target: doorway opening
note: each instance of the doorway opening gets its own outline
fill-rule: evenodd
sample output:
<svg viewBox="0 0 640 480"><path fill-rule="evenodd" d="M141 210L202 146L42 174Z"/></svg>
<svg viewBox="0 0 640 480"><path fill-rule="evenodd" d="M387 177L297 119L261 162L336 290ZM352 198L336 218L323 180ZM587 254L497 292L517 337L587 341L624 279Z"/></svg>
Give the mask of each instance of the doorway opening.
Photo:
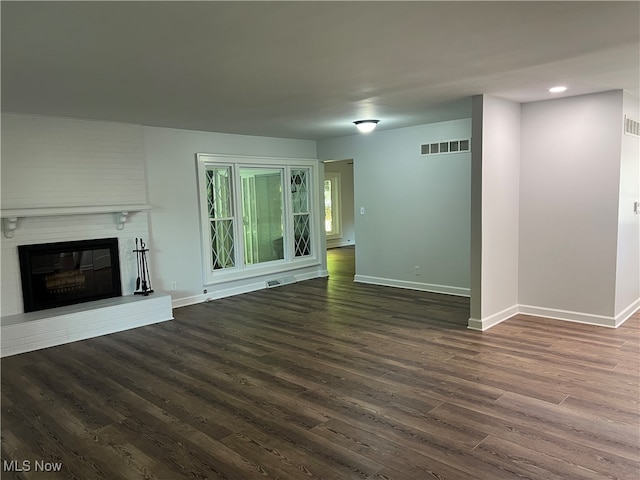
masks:
<svg viewBox="0 0 640 480"><path fill-rule="evenodd" d="M347 276L352 280L355 274L355 251L356 247L355 228L354 183L354 159L345 159L343 160L330 160L324 162L324 222L327 250L327 266L330 275Z"/></svg>

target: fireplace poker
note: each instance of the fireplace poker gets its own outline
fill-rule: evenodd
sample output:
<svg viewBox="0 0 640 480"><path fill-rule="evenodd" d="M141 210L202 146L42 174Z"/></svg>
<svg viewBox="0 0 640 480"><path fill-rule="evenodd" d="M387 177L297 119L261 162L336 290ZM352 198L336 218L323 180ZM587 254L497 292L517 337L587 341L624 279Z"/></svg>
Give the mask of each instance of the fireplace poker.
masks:
<svg viewBox="0 0 640 480"><path fill-rule="evenodd" d="M135 248L136 255L137 271L138 275L136 281L136 286L135 290L138 291L140 288L140 284L141 280L140 275L140 252L138 246L138 239L136 236L135 240L136 246L136 250Z"/></svg>
<svg viewBox="0 0 640 480"><path fill-rule="evenodd" d="M151 284L151 280L149 270L148 263L148 259L146 258L146 254L142 254L144 255L144 259L145 277L147 280L148 291L151 292L149 293L153 292ZM147 248L146 251L150 251Z"/></svg>

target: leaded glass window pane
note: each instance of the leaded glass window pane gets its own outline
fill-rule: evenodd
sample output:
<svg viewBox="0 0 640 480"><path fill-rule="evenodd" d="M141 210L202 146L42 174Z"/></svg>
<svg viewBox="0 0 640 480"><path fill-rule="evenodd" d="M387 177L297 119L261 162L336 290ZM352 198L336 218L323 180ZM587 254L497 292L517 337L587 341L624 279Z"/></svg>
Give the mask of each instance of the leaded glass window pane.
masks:
<svg viewBox="0 0 640 480"><path fill-rule="evenodd" d="M295 250L295 256L297 257L311 255L310 214L305 214L303 215L294 215L294 228Z"/></svg>
<svg viewBox="0 0 640 480"><path fill-rule="evenodd" d="M231 198L231 171L230 167L215 167L209 168L206 172L206 182L209 218L227 218L232 217Z"/></svg>
<svg viewBox="0 0 640 480"><path fill-rule="evenodd" d="M291 187L293 206L293 213L305 213L309 211L309 169L291 169Z"/></svg>
<svg viewBox="0 0 640 480"><path fill-rule="evenodd" d="M235 267L235 257L233 235L233 220L212 220L210 224L211 228L211 244L213 268L214 270L218 269Z"/></svg>
<svg viewBox="0 0 640 480"><path fill-rule="evenodd" d="M295 257L311 255L311 238L310 215L310 170L306 168L293 168L291 171L291 189L293 210L294 232L294 253Z"/></svg>
<svg viewBox="0 0 640 480"><path fill-rule="evenodd" d="M234 228L231 188L231 166L207 167L206 174L207 208L210 225L210 245L212 257L212 269L215 270L235 267Z"/></svg>

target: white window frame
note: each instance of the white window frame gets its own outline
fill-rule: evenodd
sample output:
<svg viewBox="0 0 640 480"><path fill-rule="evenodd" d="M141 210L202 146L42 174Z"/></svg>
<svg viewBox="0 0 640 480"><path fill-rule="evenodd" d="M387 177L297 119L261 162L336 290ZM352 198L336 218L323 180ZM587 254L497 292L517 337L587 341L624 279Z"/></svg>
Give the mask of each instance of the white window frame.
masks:
<svg viewBox="0 0 640 480"><path fill-rule="evenodd" d="M342 238L341 207L341 176L340 172L325 172L324 180L329 180L332 184L332 188L331 192L332 196L332 208L333 230L329 234L324 227L322 231L325 231L326 237L329 240ZM323 207L323 228L324 226L324 209ZM323 184L323 201L324 199L324 182Z"/></svg>
<svg viewBox="0 0 640 480"><path fill-rule="evenodd" d="M320 205L318 160L313 159L246 156L196 153L197 176L203 267L203 284L208 285L278 273L294 269L320 265L320 232L324 233L324 209ZM284 170L283 193L283 207L284 229L283 241L284 259L261 263L245 265L244 256L240 179L239 168L271 168ZM211 166L232 166L232 182L231 186L234 218L234 241L235 267L214 270L212 264L213 256L210 247L211 243L207 202L206 179L206 169ZM311 250L310 255L295 257L293 208L290 187L291 171L295 169L309 169L310 176L309 185L310 227Z"/></svg>

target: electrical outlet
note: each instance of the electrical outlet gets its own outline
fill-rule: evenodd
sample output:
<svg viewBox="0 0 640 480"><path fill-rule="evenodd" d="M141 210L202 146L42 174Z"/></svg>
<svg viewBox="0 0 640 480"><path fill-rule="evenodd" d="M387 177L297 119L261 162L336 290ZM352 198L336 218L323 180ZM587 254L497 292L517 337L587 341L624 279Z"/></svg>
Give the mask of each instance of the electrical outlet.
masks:
<svg viewBox="0 0 640 480"><path fill-rule="evenodd" d="M420 267L418 266L414 266L414 272L416 276L420 276Z"/></svg>
<svg viewBox="0 0 640 480"><path fill-rule="evenodd" d="M177 289L177 283L178 282L175 281L171 282L171 289L172 291L176 291Z"/></svg>

